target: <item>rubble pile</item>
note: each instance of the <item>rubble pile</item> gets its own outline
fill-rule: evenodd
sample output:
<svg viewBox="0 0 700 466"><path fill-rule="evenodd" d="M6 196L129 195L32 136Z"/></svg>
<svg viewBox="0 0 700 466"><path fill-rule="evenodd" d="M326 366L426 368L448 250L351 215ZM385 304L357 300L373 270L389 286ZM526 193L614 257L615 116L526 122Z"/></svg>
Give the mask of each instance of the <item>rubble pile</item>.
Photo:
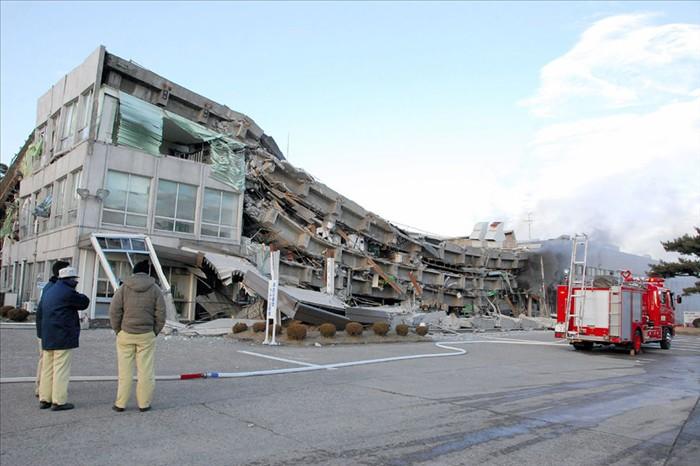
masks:
<svg viewBox="0 0 700 466"><path fill-rule="evenodd" d="M332 294L343 303L342 307L317 305L319 309L347 315L347 319L368 323L380 320L394 321L396 316L410 312L439 310L459 314L501 314L502 309L517 316L523 309L523 299L514 276L527 263L525 252L493 246L479 239L463 238L453 240L417 234L404 230L365 209L321 183L301 170L259 148L248 151L244 213L244 234L255 243L270 244L282 251L279 271L281 283L289 287L300 288ZM257 256L257 268L264 269L263 260Z"/></svg>

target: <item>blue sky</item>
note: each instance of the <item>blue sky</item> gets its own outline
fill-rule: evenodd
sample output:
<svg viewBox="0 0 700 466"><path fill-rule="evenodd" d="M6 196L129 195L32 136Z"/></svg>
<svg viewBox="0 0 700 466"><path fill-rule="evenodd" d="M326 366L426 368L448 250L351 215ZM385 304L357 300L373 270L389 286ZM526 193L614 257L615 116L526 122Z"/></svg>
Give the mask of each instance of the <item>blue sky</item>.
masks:
<svg viewBox="0 0 700 466"><path fill-rule="evenodd" d="M251 117L286 150L289 136L289 161L368 209L397 222L444 235L468 234L476 221L502 219L524 239L529 235L524 218L532 211L532 236L557 236L576 228L605 235L632 252L660 255L659 239L684 232L700 221L700 195L687 170L670 170L654 183L649 182L662 160L648 153L655 142L679 163L697 158L700 144L692 135L698 124L697 94L700 84L700 58L692 52L700 25L700 4L693 2L581 2L352 3L96 2L1 2L0 108L2 162L8 163L33 127L37 98L99 45ZM673 148L666 147L656 119L670 116L683 124L673 126ZM601 211L606 195L615 198L618 210ZM573 180L569 169L584 163L589 167ZM644 228L644 237L629 238L630 229ZM655 193L646 206L638 198Z"/></svg>

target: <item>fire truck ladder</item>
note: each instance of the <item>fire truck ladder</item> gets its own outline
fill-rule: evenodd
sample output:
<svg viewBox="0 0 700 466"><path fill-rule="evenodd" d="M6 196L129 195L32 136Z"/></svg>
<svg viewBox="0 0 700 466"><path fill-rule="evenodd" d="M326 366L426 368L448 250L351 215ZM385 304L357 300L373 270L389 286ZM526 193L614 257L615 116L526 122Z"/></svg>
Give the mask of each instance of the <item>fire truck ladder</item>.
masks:
<svg viewBox="0 0 700 466"><path fill-rule="evenodd" d="M568 285L566 303L566 315L565 326L567 337L571 338L579 335L582 321L582 316L585 306L586 271L587 259L588 239L586 234L575 235L572 241L572 251L568 279ZM573 316L575 329L573 331L568 328ZM575 312L577 307L580 312Z"/></svg>

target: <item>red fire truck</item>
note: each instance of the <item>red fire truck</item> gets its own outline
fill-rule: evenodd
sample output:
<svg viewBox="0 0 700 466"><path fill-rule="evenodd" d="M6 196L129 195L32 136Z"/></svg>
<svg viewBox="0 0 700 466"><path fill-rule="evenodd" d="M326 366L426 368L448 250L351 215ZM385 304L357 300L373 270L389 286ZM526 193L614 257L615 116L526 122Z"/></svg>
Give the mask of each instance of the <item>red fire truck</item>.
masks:
<svg viewBox="0 0 700 466"><path fill-rule="evenodd" d="M601 285L600 281L589 286L580 281L559 286L557 293L557 324L555 328L555 337L560 338L566 337L576 350L591 350L594 344L612 345L629 348L631 354L639 354L642 343L660 343L661 349L670 349L675 323L673 296L669 289L665 288L663 278L633 278L629 272L623 272L621 282L609 286Z"/></svg>

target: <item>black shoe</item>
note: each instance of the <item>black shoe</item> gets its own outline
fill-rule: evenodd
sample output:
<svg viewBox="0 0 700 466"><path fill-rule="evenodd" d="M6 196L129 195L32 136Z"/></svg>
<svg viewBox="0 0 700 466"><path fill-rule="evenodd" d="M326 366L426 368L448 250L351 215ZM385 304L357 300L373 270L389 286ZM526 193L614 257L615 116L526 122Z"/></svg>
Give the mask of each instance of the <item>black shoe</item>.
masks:
<svg viewBox="0 0 700 466"><path fill-rule="evenodd" d="M51 407L53 403L45 401L40 401L39 404L39 408L42 409L47 409Z"/></svg>
<svg viewBox="0 0 700 466"><path fill-rule="evenodd" d="M151 409L150 405L149 407L139 408L139 411L142 412L146 412L150 410Z"/></svg>
<svg viewBox="0 0 700 466"><path fill-rule="evenodd" d="M70 403L67 403L59 405L57 404L52 404L51 409L53 411L57 411L70 410L74 408L74 405Z"/></svg>
<svg viewBox="0 0 700 466"><path fill-rule="evenodd" d="M121 412L125 411L125 408L119 407L115 405L113 405L112 408L113 411L117 412Z"/></svg>

